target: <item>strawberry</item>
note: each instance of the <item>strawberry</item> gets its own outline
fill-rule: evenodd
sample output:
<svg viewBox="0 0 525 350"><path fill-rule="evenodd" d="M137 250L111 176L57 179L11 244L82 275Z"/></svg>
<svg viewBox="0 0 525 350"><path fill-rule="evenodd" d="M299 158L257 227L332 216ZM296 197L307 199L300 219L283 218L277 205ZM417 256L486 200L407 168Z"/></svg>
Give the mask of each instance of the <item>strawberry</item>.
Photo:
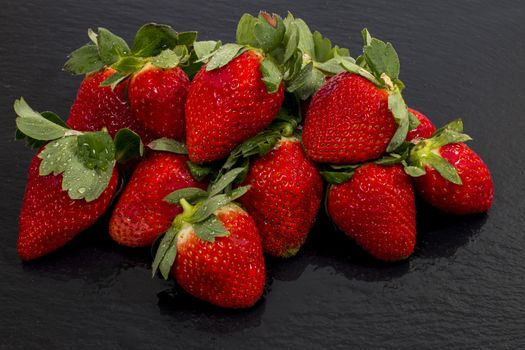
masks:
<svg viewBox="0 0 525 350"><path fill-rule="evenodd" d="M256 222L262 237L264 251L270 255L284 257L294 256L304 243L315 220L321 202L323 190L322 180L317 169L306 157L299 140L295 138L282 138L269 153L254 159L250 166L248 174L243 184L252 186L250 191L239 200Z"/></svg>
<svg viewBox="0 0 525 350"><path fill-rule="evenodd" d="M114 170L109 183L102 195L90 203L83 200L74 200L69 197L67 192L62 190L62 175L55 175L39 176L39 169L41 160L38 156L34 156L30 166L25 193L19 219L19 235L17 249L20 258L26 261L35 259L54 251L63 246L79 233L94 224L103 213L107 210L116 191L118 180L118 172Z"/></svg>
<svg viewBox="0 0 525 350"><path fill-rule="evenodd" d="M246 212L236 205L230 204L215 212L216 217L230 233L228 237L217 237L214 243L207 242L199 238L191 226L182 229L177 238L177 260L171 273L179 285L190 294L217 306L228 308L244 308L252 306L262 296L265 280L265 268L261 245L261 240L255 222Z"/></svg>
<svg viewBox="0 0 525 350"><path fill-rule="evenodd" d="M378 158L386 151L392 151L401 145L405 139L407 132L418 124L417 119L409 113L401 94L403 83L398 79L399 71L399 60L392 46L370 36L366 29L362 32L365 39L364 53L355 63L349 59L342 59L338 62L345 70L327 81L314 95L308 109L303 130L303 141L306 152L310 159L319 162L337 164L355 164Z"/></svg>
<svg viewBox="0 0 525 350"><path fill-rule="evenodd" d="M186 139L190 160L197 163L208 162L225 158L237 145L261 131L269 125L279 110L284 98L283 88L280 84L276 92L269 93L262 79L261 66L263 59L262 55L253 50L247 50L222 67L211 70L209 64L199 71L192 82L189 91L186 104Z"/></svg>
<svg viewBox="0 0 525 350"><path fill-rule="evenodd" d="M88 33L92 42L74 51L65 65L65 69L74 74L88 74L82 83L67 124L78 130L99 130L105 126L111 135L121 128L129 128L138 133L147 143L157 137L167 137L182 139L184 135L184 105L189 85L189 80L186 74L180 67L188 64L191 48L196 37L196 32L177 33L169 26L151 23L143 26L137 31L131 49L124 40L104 28L99 28L97 33L89 29Z"/></svg>
<svg viewBox="0 0 525 350"><path fill-rule="evenodd" d="M378 88L372 83L359 75L343 72L331 79L316 92L309 106L303 131L303 140L305 149L310 159L320 162L329 163L357 163L377 158L384 153L396 130L396 124L392 114L388 108L388 92Z"/></svg>
<svg viewBox="0 0 525 350"><path fill-rule="evenodd" d="M32 260L51 252L63 246L77 234L90 226L107 210L116 191L119 176L115 166L116 161L123 162L141 154L142 148L140 137L127 129L118 131L113 141L107 131L91 132L81 132L71 129L55 114L51 112L38 113L30 108L22 98L14 102L14 107L17 117L17 139L25 139L30 146L41 149L32 160L29 171L27 185L20 214L18 248L18 253L23 260Z"/></svg>
<svg viewBox="0 0 525 350"><path fill-rule="evenodd" d="M408 132L406 139L408 141L414 141L424 139L431 137L436 130L436 128L430 120L424 115L416 110L409 108L408 110L419 120L420 124L414 129Z"/></svg>
<svg viewBox="0 0 525 350"><path fill-rule="evenodd" d="M152 151L145 159L141 161L134 171L125 189L121 195L114 209L109 226L109 232L114 241L122 245L134 247L150 246L157 237L168 229L174 217L181 212L180 206L163 201L163 197L176 190L189 187L204 188L204 184L195 181L191 176L186 165L187 157L167 152Z"/></svg>
<svg viewBox="0 0 525 350"><path fill-rule="evenodd" d="M235 168L217 179L208 188L207 192L197 188L189 188L176 191L164 198L170 203L180 203L184 211L177 216L160 242L152 267L153 275L159 270L164 278L174 277L178 284L191 295L215 305L227 308L244 308L252 306L262 295L265 281L265 267L260 235L252 217L232 201L243 195L249 188L245 186L230 191L231 184L244 169Z"/></svg>
<svg viewBox="0 0 525 350"><path fill-rule="evenodd" d="M128 93L131 109L139 124L151 133L158 137L166 137L179 140L183 140L185 131L184 108L190 84L190 82L185 72L179 67L163 69L149 64L133 75L129 84Z"/></svg>
<svg viewBox="0 0 525 350"><path fill-rule="evenodd" d="M113 89L109 86L101 87L100 84L110 76L117 72L111 68L105 68L100 71L88 74L82 82L75 101L72 106L67 123L71 128L81 131L98 131L103 128L107 128L110 135L114 136L119 129L128 128L138 133L145 142L149 142L153 139L151 134L146 131L142 126L138 124L128 105L126 96L127 82L120 84Z"/></svg>
<svg viewBox="0 0 525 350"><path fill-rule="evenodd" d="M327 210L334 223L366 251L376 258L385 261L395 261L408 258L413 252L416 240L416 222L414 193L411 182L410 177L404 173L403 169L400 165L384 166L369 163L357 168L349 181L331 186L328 191L327 202Z"/></svg>
<svg viewBox="0 0 525 350"><path fill-rule="evenodd" d="M466 214L486 212L492 206L493 194L493 184L489 170L480 157L463 142L471 139L468 135L462 134L463 128L461 120L455 120L437 131L431 138L418 142L410 152L406 169L409 174L413 175L417 191L427 202L439 209L448 212L458 214Z"/></svg>

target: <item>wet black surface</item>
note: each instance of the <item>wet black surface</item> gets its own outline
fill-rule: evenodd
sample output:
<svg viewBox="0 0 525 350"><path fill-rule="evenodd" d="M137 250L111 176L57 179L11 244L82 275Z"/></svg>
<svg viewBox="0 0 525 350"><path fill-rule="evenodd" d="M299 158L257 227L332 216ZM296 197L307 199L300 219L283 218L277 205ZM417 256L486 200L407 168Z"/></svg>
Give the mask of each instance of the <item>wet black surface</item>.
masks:
<svg viewBox="0 0 525 350"><path fill-rule="evenodd" d="M0 349L74 348L252 348L411 348L525 349L525 266L525 241L524 116L525 3L518 1L404 1L402 5L392 1L252 2L102 1L83 2L47 1L20 2L3 0L0 15L0 117L3 123L0 136L1 236L3 240L0 252ZM104 220L60 251L35 263L22 264L16 256L17 219L31 152L15 142L12 100L22 95L38 110L51 109L66 117L80 81L59 70L68 52L87 41L85 29L104 25L129 39L140 24L150 21L172 24L177 30L199 30L202 38L232 40L236 21L243 12L256 12L260 7L283 14L289 9L339 44L349 47L356 54L361 44L359 32L365 25L376 36L393 42L401 58L401 77L407 86L404 97L411 106L424 112L438 124L462 116L468 133L475 139L471 144L491 168L495 184L494 208L486 215L454 218L421 205L418 217L419 234L416 252L408 262L388 266L371 260L324 219L319 221L304 250L296 258L284 261L269 258L267 292L263 300L248 311L227 311L213 308L178 292L171 282L150 279L150 252L118 248L108 237Z"/></svg>

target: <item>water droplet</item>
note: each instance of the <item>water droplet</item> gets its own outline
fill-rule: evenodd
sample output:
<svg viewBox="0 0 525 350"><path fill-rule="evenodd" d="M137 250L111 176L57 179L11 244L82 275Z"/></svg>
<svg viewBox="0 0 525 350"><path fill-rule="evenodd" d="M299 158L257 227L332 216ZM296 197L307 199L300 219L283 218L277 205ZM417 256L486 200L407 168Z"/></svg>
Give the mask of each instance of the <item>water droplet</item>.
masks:
<svg viewBox="0 0 525 350"><path fill-rule="evenodd" d="M85 193L86 189L87 188L82 187L78 189L78 192L81 194Z"/></svg>

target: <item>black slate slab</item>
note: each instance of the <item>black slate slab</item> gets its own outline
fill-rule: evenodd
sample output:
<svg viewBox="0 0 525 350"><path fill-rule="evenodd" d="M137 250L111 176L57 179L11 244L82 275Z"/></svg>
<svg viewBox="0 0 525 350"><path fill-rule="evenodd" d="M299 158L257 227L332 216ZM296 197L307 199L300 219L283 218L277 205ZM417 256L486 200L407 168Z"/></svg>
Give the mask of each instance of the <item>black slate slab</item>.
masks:
<svg viewBox="0 0 525 350"><path fill-rule="evenodd" d="M524 176L525 82L525 2L515 1L367 1L322 1L296 2L274 1L94 1L72 2L63 0L25 2L11 0L2 1L0 13L0 145L0 226L2 241L0 252L0 349L46 349L233 348L316 349L320 348L489 349L525 349L525 251L525 181ZM430 116L439 125L453 118L462 117L475 149L491 168L495 184L494 208L486 215L461 218L444 215L420 205L418 246L412 259L401 264L385 265L372 261L324 219L319 221L304 250L296 258L286 261L268 259L268 291L263 300L249 311L221 311L193 300L173 288L173 283L149 278L150 252L118 248L108 237L104 220L60 251L35 263L22 264L16 256L17 221L31 152L13 141L14 127L13 99L23 95L36 110L50 109L66 117L80 81L59 70L68 52L85 42L87 27L105 26L129 39L143 22L152 21L171 24L178 30L199 30L202 38L233 40L236 21L243 12L255 12L262 8L283 14L289 9L333 40L357 53L361 44L359 30L366 26L376 36L393 42L401 58L401 76L407 87L405 95L408 104Z"/></svg>

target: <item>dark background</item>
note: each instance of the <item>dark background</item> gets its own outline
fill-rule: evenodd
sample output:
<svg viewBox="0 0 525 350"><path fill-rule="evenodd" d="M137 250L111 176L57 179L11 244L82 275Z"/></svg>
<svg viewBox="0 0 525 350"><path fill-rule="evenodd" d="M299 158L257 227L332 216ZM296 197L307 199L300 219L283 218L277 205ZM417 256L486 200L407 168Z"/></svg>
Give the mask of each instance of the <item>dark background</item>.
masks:
<svg viewBox="0 0 525 350"><path fill-rule="evenodd" d="M525 348L525 266L524 203L525 95L525 2L517 1L371 1L319 1L313 2L253 1L111 1L72 2L64 1L0 2L0 119L1 212L0 287L0 347L5 349L68 348L227 348L358 348ZM32 152L13 141L14 125L13 100L23 95L36 110L52 110L66 118L81 79L60 71L67 54L87 41L86 28L104 26L130 40L139 25L151 21L170 24L177 30L199 30L201 39L233 40L236 22L243 12L255 13L262 8L285 15L287 9L357 56L361 45L360 30L366 25L374 36L393 42L400 56L406 103L430 116L437 125L462 116L473 147L490 167L495 184L495 205L487 215L464 217L446 216L422 205L418 218L419 232L417 250L409 261L394 265L381 265L368 258L325 219L320 220L302 253L288 261L268 260L267 295L253 309L235 312L215 309L173 290L173 283L150 278L150 252L119 248L108 237L104 220L57 253L33 263L21 264L16 254L17 218L24 190L26 172Z"/></svg>

